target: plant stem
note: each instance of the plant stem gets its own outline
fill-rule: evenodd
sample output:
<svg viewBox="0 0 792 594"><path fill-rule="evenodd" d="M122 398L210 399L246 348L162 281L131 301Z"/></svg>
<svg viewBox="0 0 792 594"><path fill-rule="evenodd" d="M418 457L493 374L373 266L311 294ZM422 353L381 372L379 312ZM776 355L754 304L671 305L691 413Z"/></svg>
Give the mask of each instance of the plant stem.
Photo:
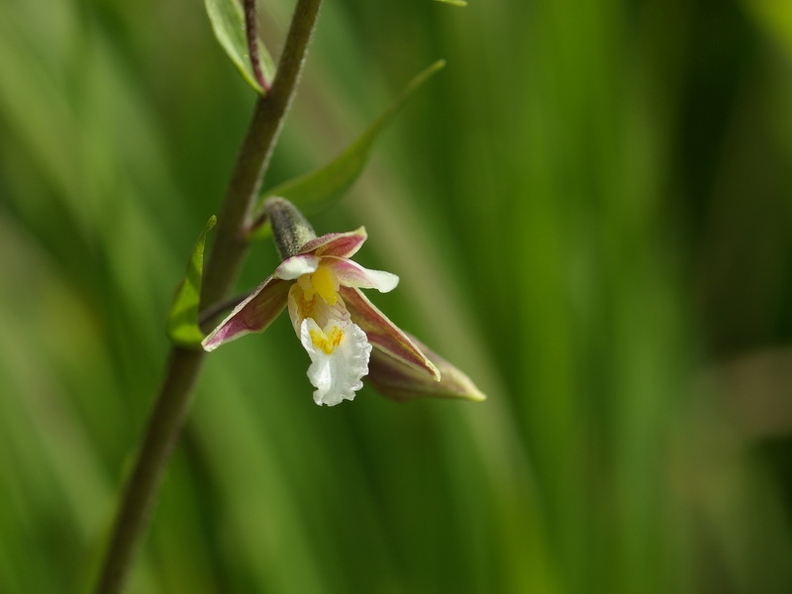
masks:
<svg viewBox="0 0 792 594"><path fill-rule="evenodd" d="M265 79L261 67L258 43L258 28L256 8L256 0L244 0L244 9L245 29L249 56L254 75L257 81L261 86L266 94L270 89L268 82Z"/></svg>
<svg viewBox="0 0 792 594"><path fill-rule="evenodd" d="M105 594L120 593L126 581L134 554L149 522L155 496L180 434L187 412L191 394L201 366L204 355L203 351L190 350L174 347L171 351L163 383L148 422L145 437L125 489L116 518L109 546L95 592Z"/></svg>
<svg viewBox="0 0 792 594"><path fill-rule="evenodd" d="M280 130L295 92L322 0L298 0L271 91L257 101L251 122L237 158L222 205L214 244L205 269L201 302L205 310L223 301L233 285L247 250L244 234L245 219L256 198ZM149 419L144 438L122 496L99 578L95 590L95 594L116 594L122 591L128 575L133 557L147 528L157 492L180 435L192 398L193 388L198 378L205 355L203 351L172 347L162 385Z"/></svg>
<svg viewBox="0 0 792 594"><path fill-rule="evenodd" d="M255 291L249 291L248 293L232 297L222 302L217 303L211 307L201 311L198 318L198 323L202 326L206 324L211 320L217 317L221 314L229 311L233 309L252 294Z"/></svg>
<svg viewBox="0 0 792 594"><path fill-rule="evenodd" d="M322 0L298 0L291 26L270 93L258 100L254 111L253 120L246 136L230 181L218 220L215 243L206 268L203 284L202 303L209 307L223 299L230 290L246 251L245 220L255 201L278 134L294 94L320 5Z"/></svg>

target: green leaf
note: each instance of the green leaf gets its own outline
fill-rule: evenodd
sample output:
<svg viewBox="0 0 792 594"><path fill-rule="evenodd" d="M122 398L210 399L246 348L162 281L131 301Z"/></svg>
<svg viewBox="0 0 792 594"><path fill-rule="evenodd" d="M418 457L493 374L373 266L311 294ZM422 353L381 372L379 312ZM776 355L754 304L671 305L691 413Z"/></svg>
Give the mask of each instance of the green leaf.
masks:
<svg viewBox="0 0 792 594"><path fill-rule="evenodd" d="M266 94L264 90L256 79L248 52L244 14L242 7L238 0L205 0L205 6L215 35L218 41L247 82L260 94ZM262 73L266 81L273 81L276 66L260 38L257 42Z"/></svg>
<svg viewBox="0 0 792 594"><path fill-rule="evenodd" d="M278 196L288 199L307 214L314 214L343 194L356 180L364 168L375 140L413 94L420 87L433 75L445 66L445 60L439 60L415 77L401 93L357 139L332 161L320 168L266 190L261 196L255 210L257 214L252 221L263 220L262 211L263 202L269 197ZM269 225L263 224L256 227L254 222L254 227L249 235L250 239L261 239L269 235Z"/></svg>
<svg viewBox="0 0 792 594"><path fill-rule="evenodd" d="M197 241L192 252L185 275L177 290L167 323L167 334L173 343L183 346L198 346L205 336L199 327L198 319L203 271L204 251L207 233L215 226L217 220L214 214L208 221Z"/></svg>
<svg viewBox="0 0 792 594"><path fill-rule="evenodd" d="M461 7L466 7L468 3L464 0L435 0L435 1L448 4L451 5Z"/></svg>

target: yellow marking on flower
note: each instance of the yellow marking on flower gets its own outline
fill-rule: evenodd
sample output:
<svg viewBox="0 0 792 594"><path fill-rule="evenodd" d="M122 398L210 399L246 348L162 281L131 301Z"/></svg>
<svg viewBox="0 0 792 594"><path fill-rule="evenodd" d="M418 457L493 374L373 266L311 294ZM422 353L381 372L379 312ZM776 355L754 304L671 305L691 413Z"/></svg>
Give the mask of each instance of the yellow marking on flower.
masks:
<svg viewBox="0 0 792 594"><path fill-rule="evenodd" d="M311 283L314 289L328 305L334 305L339 297L337 293L339 285L337 278L331 269L327 266L321 264L311 276Z"/></svg>
<svg viewBox="0 0 792 594"><path fill-rule="evenodd" d="M332 354L335 348L340 345L344 337L344 332L340 327L334 326L329 335L320 330L310 330L309 333L313 344L316 348L321 349L324 353L328 355Z"/></svg>
<svg viewBox="0 0 792 594"><path fill-rule="evenodd" d="M316 295L314 294L309 298L305 295L298 301L299 307L299 311L301 318L314 317L314 312L316 308Z"/></svg>
<svg viewBox="0 0 792 594"><path fill-rule="evenodd" d="M315 291L311 282L311 274L304 274L297 279L297 284L302 290L304 294L308 297L312 296L315 292Z"/></svg>

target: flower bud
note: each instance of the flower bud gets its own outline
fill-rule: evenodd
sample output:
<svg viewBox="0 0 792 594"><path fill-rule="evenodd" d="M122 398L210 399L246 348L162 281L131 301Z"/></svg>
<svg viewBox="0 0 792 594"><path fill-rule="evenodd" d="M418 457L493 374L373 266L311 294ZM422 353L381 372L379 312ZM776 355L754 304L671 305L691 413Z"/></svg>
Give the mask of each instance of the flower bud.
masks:
<svg viewBox="0 0 792 594"><path fill-rule="evenodd" d="M280 197L271 197L266 200L263 206L271 226L277 250L282 260L298 254L303 246L309 241L317 237L315 231L301 212L289 201Z"/></svg>

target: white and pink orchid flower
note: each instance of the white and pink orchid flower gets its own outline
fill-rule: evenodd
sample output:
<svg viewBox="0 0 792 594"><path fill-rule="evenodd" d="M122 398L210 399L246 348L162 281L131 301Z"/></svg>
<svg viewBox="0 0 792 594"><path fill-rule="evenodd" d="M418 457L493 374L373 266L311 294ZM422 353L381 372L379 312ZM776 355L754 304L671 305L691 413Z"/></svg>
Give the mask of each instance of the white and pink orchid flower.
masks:
<svg viewBox="0 0 792 594"><path fill-rule="evenodd" d="M441 373L429 357L366 298L360 289L375 289L386 293L396 287L399 280L396 275L382 271L366 269L350 259L360 248L367 236L363 227L355 231L346 233L333 233L311 239L300 248L297 254L283 260L276 270L213 331L202 342L204 350L211 351L223 344L249 333L264 331L288 304L289 315L296 333L311 359L307 377L315 388L314 399L317 404L335 405L345 400L352 400L362 385L362 378L368 374L372 348L378 349L377 360L390 372L389 379L403 377L408 383L401 388L408 391L410 382L418 389L435 384L441 390Z"/></svg>

